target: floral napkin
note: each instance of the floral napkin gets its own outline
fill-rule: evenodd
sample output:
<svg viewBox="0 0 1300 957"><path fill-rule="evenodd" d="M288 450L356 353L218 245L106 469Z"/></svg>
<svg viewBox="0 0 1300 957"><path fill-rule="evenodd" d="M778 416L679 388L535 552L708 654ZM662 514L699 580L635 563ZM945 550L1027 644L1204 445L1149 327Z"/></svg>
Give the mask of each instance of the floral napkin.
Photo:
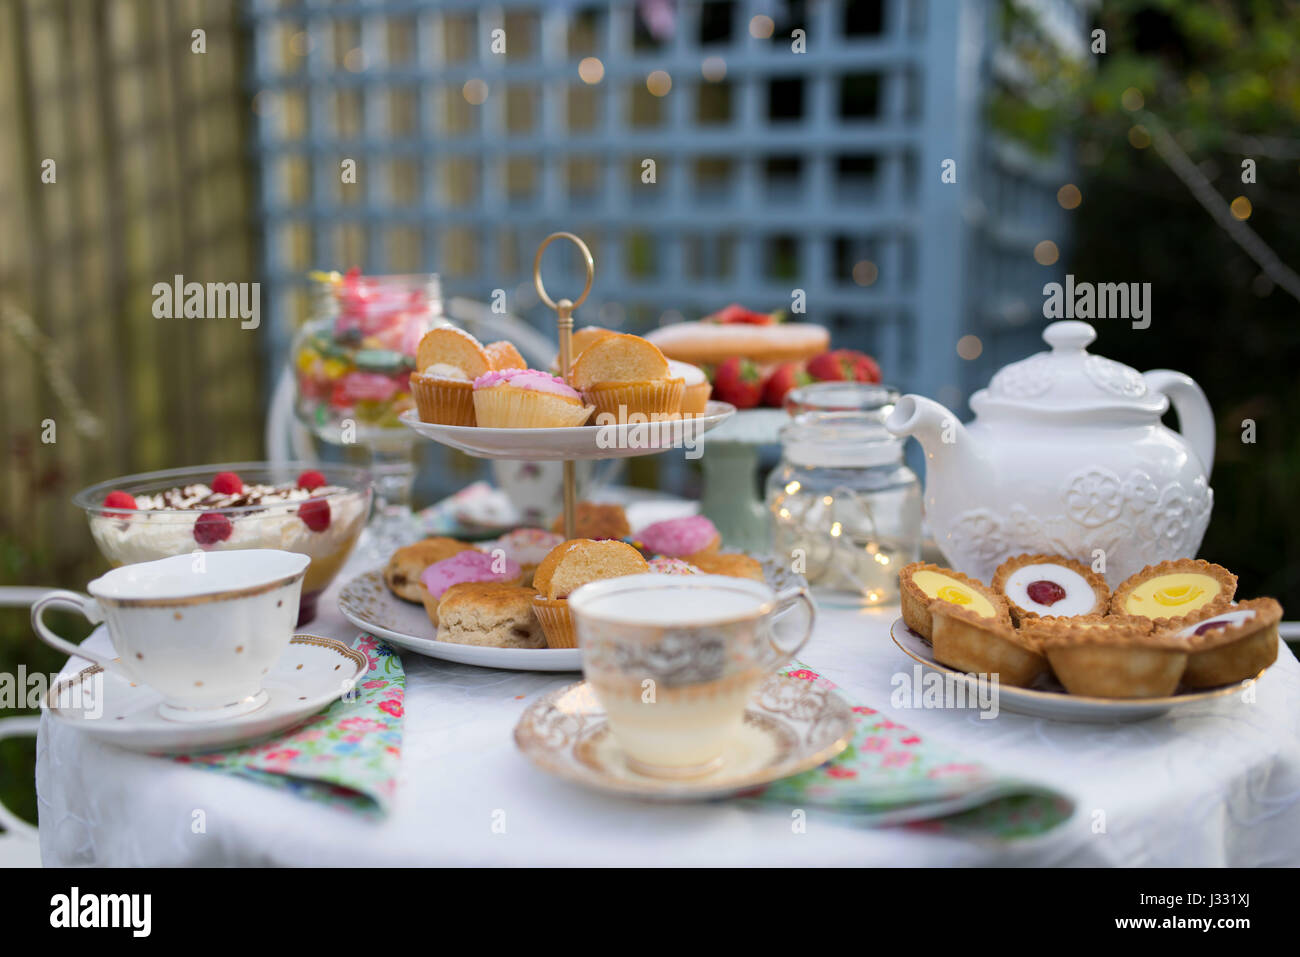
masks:
<svg viewBox="0 0 1300 957"><path fill-rule="evenodd" d="M1073 813L1073 804L1063 796L1034 785L1004 777L868 707L859 705L852 708L855 726L849 746L833 760L817 768L777 782L749 795L752 799L798 805L817 805L844 812L863 824L911 823L928 831L986 835L1004 839L1038 835L1066 821ZM786 676L815 683L819 688L836 689L835 684L796 662L780 671Z"/></svg>
<svg viewBox="0 0 1300 957"><path fill-rule="evenodd" d="M367 655L370 670L359 679L350 698L342 698L289 731L263 742L222 751L175 757L178 762L238 775L289 791L318 802L347 808L366 815L381 816L389 810L394 795L401 748L404 707L405 675L401 660L389 647L370 635L362 635L352 646Z"/></svg>

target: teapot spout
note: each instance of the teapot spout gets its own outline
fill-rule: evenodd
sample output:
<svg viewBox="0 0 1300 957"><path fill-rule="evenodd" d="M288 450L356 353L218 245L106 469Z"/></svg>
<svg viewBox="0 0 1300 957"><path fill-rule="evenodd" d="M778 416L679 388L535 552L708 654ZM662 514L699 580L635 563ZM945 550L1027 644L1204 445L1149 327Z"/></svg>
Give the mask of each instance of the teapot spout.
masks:
<svg viewBox="0 0 1300 957"><path fill-rule="evenodd" d="M924 450L928 472L932 463L944 468L947 461L961 459L972 460L968 431L954 413L938 403L914 393L900 397L884 424L890 432L898 436L911 436L917 439Z"/></svg>

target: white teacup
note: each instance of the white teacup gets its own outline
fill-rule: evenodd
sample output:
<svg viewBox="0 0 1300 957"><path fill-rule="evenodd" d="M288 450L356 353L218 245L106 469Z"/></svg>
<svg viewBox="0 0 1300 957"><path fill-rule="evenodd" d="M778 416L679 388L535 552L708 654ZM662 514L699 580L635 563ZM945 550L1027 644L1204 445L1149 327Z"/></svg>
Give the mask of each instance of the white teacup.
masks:
<svg viewBox="0 0 1300 957"><path fill-rule="evenodd" d="M738 737L748 703L762 681L779 665L789 661L811 636L816 610L805 588L793 588L778 595L761 582L724 576L642 574L594 582L578 588L568 599L583 657L583 672L630 766L640 773L661 777L692 777L708 773L721 766L728 745ZM804 606L807 618L793 641L783 643L777 634L777 624L797 603Z"/></svg>
<svg viewBox="0 0 1300 957"><path fill-rule="evenodd" d="M267 701L262 679L288 647L295 625L304 574L311 559L306 555L278 550L252 549L195 553L119 567L89 583L90 600L71 591L52 591L32 606L32 625L43 641L68 654L85 658L138 684L146 685L162 694L161 716L184 723L217 720L252 712ZM117 658L76 646L52 632L42 619L46 608L63 605L80 612L93 623L107 622Z"/></svg>

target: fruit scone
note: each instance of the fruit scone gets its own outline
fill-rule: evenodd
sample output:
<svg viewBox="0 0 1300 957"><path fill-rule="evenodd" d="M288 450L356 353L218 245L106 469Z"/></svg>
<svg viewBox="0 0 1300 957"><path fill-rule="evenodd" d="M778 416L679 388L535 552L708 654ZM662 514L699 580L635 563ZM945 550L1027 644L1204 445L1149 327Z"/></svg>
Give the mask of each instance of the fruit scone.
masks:
<svg viewBox="0 0 1300 957"><path fill-rule="evenodd" d="M393 594L406 601L418 604L423 602L421 591L421 575L429 566L459 553L474 548L470 544L446 537L431 537L397 549L390 558L383 572L385 583Z"/></svg>
<svg viewBox="0 0 1300 957"><path fill-rule="evenodd" d="M510 369L524 369L526 364L514 346L506 341L495 342L485 347L473 335L451 326L432 329L421 338L416 356L416 370L409 379L421 421L445 425L472 426L476 424L473 382L489 372Z"/></svg>
<svg viewBox="0 0 1300 957"><path fill-rule="evenodd" d="M620 541L607 540L573 539L556 546L539 565L534 575L534 586L537 592L534 602L534 610L542 625L549 648L577 648L577 639L568 605L568 596L575 590L588 582L649 572L648 563L636 549Z"/></svg>
<svg viewBox="0 0 1300 957"><path fill-rule="evenodd" d="M537 593L533 588L499 582L467 582L453 585L444 592L438 604L439 623L437 641L489 647L537 649L546 647L546 640L533 608L533 600Z"/></svg>
<svg viewBox="0 0 1300 957"><path fill-rule="evenodd" d="M936 661L967 673L997 675L1000 682L1026 688L1046 672L1047 662L1037 645L1013 627L1006 598L964 574L929 563L916 562L905 566L899 574L904 623L913 631L930 641Z"/></svg>

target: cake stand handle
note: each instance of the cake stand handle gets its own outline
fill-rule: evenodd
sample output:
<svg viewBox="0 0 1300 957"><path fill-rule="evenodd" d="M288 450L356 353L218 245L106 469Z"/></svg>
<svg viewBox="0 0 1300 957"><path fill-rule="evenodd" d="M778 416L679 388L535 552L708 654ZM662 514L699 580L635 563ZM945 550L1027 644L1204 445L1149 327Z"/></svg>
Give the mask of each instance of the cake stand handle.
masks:
<svg viewBox="0 0 1300 957"><path fill-rule="evenodd" d="M567 232L555 232L545 238L538 248L533 267L535 287L541 300L557 312L557 324L560 372L566 384L572 385L572 350L573 312L586 298L590 291L594 277L594 260L588 246L575 234ZM555 302L545 290L540 271L542 256L547 246L555 240L561 238L569 240L579 248L584 260L586 275L584 288L575 301L564 297ZM576 483L575 466L573 460L565 460L563 470L563 525L565 540L576 538Z"/></svg>

